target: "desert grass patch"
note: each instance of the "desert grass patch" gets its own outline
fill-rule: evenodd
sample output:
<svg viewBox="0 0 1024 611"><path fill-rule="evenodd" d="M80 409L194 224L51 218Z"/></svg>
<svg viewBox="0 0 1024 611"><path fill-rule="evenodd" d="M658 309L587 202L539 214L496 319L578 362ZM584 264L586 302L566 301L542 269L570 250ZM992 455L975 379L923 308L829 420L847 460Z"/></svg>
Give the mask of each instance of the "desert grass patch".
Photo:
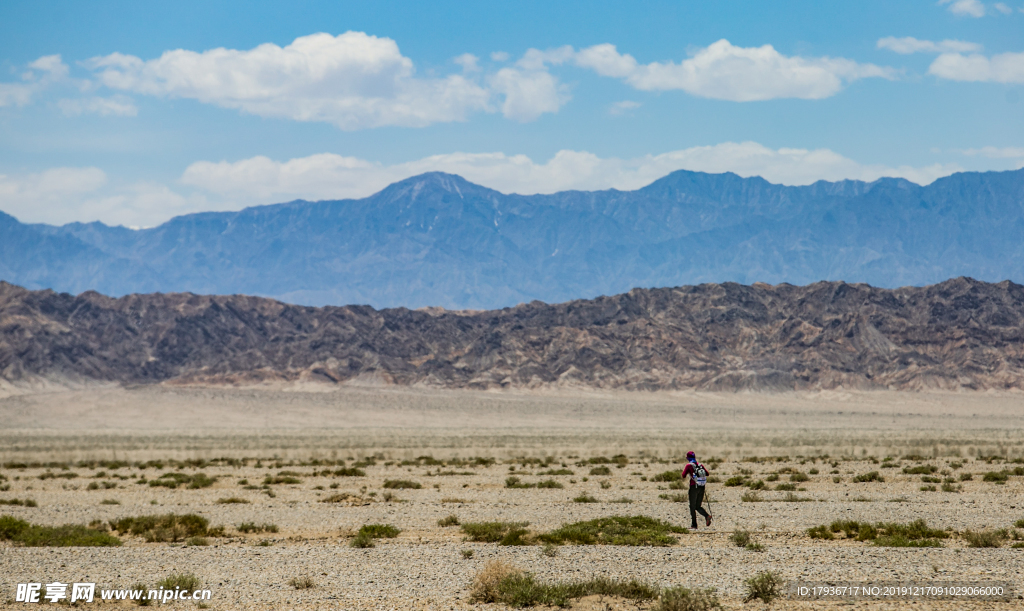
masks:
<svg viewBox="0 0 1024 611"><path fill-rule="evenodd" d="M466 536L467 541L491 543L497 543L508 546L525 544L528 533L525 527L530 524L526 522L496 522L478 522L462 524L460 529Z"/></svg>
<svg viewBox="0 0 1024 611"><path fill-rule="evenodd" d="M522 481L520 477L516 476L508 476L505 481L505 487L511 489L523 489L534 488L538 485L534 483L526 483Z"/></svg>
<svg viewBox="0 0 1024 611"><path fill-rule="evenodd" d="M741 502L763 502L765 499L760 496L757 492L746 492L741 495ZM689 500L682 495L678 495L683 498L678 502L685 502Z"/></svg>
<svg viewBox="0 0 1024 611"><path fill-rule="evenodd" d="M347 467L345 468L341 468L334 470L331 474L335 476L342 477L365 477L366 475L365 471L361 469L353 467Z"/></svg>
<svg viewBox="0 0 1024 611"><path fill-rule="evenodd" d="M675 493L671 494L660 494L658 498L665 500L672 501L670 502L687 503L688 501L688 495L679 493Z"/></svg>
<svg viewBox="0 0 1024 611"><path fill-rule="evenodd" d="M13 498L11 499L0 499L0 505L14 506L33 507L38 507L38 503L32 499L23 499Z"/></svg>
<svg viewBox="0 0 1024 611"><path fill-rule="evenodd" d="M905 467L901 470L905 474L930 475L938 471L938 467L931 465L915 465L917 466Z"/></svg>
<svg viewBox="0 0 1024 611"><path fill-rule="evenodd" d="M882 483L885 481L884 477L880 475L878 471L870 471L870 472L855 476L852 479L853 482L858 483L879 482Z"/></svg>
<svg viewBox="0 0 1024 611"><path fill-rule="evenodd" d="M178 589L191 592L200 589L202 582L200 578L193 573L189 572L171 574L158 582L156 586L169 590L173 590Z"/></svg>
<svg viewBox="0 0 1024 611"><path fill-rule="evenodd" d="M423 487L420 483L410 480L385 480L382 488L389 489L420 489Z"/></svg>
<svg viewBox="0 0 1024 611"><path fill-rule="evenodd" d="M584 493L573 498L572 501L576 503L595 503L599 502L597 498L591 495Z"/></svg>
<svg viewBox="0 0 1024 611"><path fill-rule="evenodd" d="M589 475L596 476L606 476L611 475L611 470L606 466L600 466L592 468L589 472Z"/></svg>
<svg viewBox="0 0 1024 611"><path fill-rule="evenodd" d="M652 607L652 611L714 611L723 609L714 588L688 588L680 586L662 590L656 605Z"/></svg>
<svg viewBox="0 0 1024 611"><path fill-rule="evenodd" d="M457 515L452 514L444 518L438 520L437 524L441 527L445 527L456 526L460 525L460 521Z"/></svg>
<svg viewBox="0 0 1024 611"><path fill-rule="evenodd" d="M315 581L312 577L306 576L299 577L294 577L288 581L288 585L292 586L294 589L299 590L310 589L316 587Z"/></svg>
<svg viewBox="0 0 1024 611"><path fill-rule="evenodd" d="M262 484L266 486L273 485L292 485L299 484L303 481L298 477L290 475L279 475L273 476L269 475L264 478Z"/></svg>
<svg viewBox="0 0 1024 611"><path fill-rule="evenodd" d="M909 523L878 522L874 524L849 520L835 520L828 526L822 525L811 528L806 531L811 538L822 539L833 539L841 532L846 539L852 539L884 547L942 547L940 539L950 538L950 533L944 530L929 527L924 519L919 519Z"/></svg>
<svg viewBox="0 0 1024 611"><path fill-rule="evenodd" d="M243 522L236 526L237 531L244 534L261 533L276 533L280 531L276 524L270 523L257 524L253 522Z"/></svg>
<svg viewBox="0 0 1024 611"><path fill-rule="evenodd" d="M375 546L374 540L384 538L395 538L402 532L401 529L389 524L368 524L361 527L354 538L350 542L350 546L357 548L371 548Z"/></svg>
<svg viewBox="0 0 1024 611"><path fill-rule="evenodd" d="M600 578L577 582L540 582L532 575L499 561L491 561L473 580L470 598L471 602L488 603L502 603L514 608L519 608L545 605L549 606L566 607L570 605L571 600L592 595L615 596L637 601L647 601L655 599L659 593L652 586L635 580L623 581Z"/></svg>
<svg viewBox="0 0 1024 611"><path fill-rule="evenodd" d="M209 521L205 518L196 514L185 514L179 515L173 514L126 517L112 520L108 522L112 530L125 534L144 537L149 542L177 542L193 536L223 536L223 527L210 528Z"/></svg>
<svg viewBox="0 0 1024 611"><path fill-rule="evenodd" d="M654 546L668 546L676 544L676 539L670 534L685 534L689 530L664 521L644 516L613 516L567 524L550 532L538 535L538 540L544 543L591 545Z"/></svg>
<svg viewBox="0 0 1024 611"><path fill-rule="evenodd" d="M251 502L246 499L238 497L222 497L217 500L215 504L248 504Z"/></svg>
<svg viewBox="0 0 1024 611"><path fill-rule="evenodd" d="M743 601L744 603L759 600L766 604L770 604L774 600L782 595L782 589L785 583L778 574L770 571L765 571L745 580L744 583L746 591Z"/></svg>
<svg viewBox="0 0 1024 611"><path fill-rule="evenodd" d="M1001 547L1011 538L1008 529L998 529L996 530L989 530L977 531L967 530L961 535L970 548L994 548Z"/></svg>
<svg viewBox="0 0 1024 611"><path fill-rule="evenodd" d="M189 489L198 489L212 486L217 481L217 477L210 477L201 472L191 475L179 472L169 472L148 481L149 487L164 487L175 489L180 486L184 486Z"/></svg>
<svg viewBox="0 0 1024 611"><path fill-rule="evenodd" d="M574 471L567 468L561 468L559 469L552 469L538 473L538 475L545 476L561 476L568 475L570 476L575 474Z"/></svg>
<svg viewBox="0 0 1024 611"><path fill-rule="evenodd" d="M121 540L97 529L79 525L68 524L56 527L35 525L23 520L9 516L0 516L0 540L7 540L16 545L28 547L95 547L118 546L122 544Z"/></svg>
<svg viewBox="0 0 1024 611"><path fill-rule="evenodd" d="M681 481L681 471L671 470L654 476L650 478L650 481L655 482L674 482Z"/></svg>

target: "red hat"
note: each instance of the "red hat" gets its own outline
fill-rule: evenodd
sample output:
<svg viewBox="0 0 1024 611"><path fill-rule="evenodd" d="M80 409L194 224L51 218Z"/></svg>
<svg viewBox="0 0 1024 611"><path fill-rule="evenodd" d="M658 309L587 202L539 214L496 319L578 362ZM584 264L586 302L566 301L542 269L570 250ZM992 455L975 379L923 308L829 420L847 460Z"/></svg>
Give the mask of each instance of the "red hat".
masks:
<svg viewBox="0 0 1024 611"><path fill-rule="evenodd" d="M691 451L688 451L686 455L687 459L695 458L695 452Z"/></svg>

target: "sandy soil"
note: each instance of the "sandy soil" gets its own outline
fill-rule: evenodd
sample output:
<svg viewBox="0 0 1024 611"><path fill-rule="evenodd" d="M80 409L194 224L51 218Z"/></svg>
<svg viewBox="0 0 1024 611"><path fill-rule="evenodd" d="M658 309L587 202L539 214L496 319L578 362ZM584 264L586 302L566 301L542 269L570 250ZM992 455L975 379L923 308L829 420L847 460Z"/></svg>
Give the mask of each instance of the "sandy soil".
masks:
<svg viewBox="0 0 1024 611"><path fill-rule="evenodd" d="M0 513L50 525L163 513L197 513L226 528L227 538L211 538L208 546L148 542L128 535L120 548L23 548L0 543L0 608L38 608L13 602L15 584L28 581L95 581L103 588L154 582L175 571L192 571L213 591L212 609L487 609L468 602L470 581L492 559L503 559L546 580L572 580L598 576L643 580L658 586L716 587L726 608L761 608L757 603L742 604L745 577L769 569L792 581L913 582L1005 582L1024 595L1024 548L968 548L963 531L1008 528L1024 516L1024 477L1011 476L1005 485L983 481L983 473L1018 467L1016 463L980 460L978 455L1024 456L1024 396L1016 394L816 393L812 394L460 393L420 390L352 389L330 392L288 389L95 388L11 396L0 399L0 458L1 462L250 458L245 464L108 469L101 466L2 467L0 500L33 498L39 507L1 506ZM533 532L546 532L566 523L614 515L644 515L688 526L688 511L654 475L682 466L673 462L689 448L705 459L719 458L710 490L716 521L666 547L563 546L551 557L538 546L512 547L466 542L458 527L438 527L438 520L453 513L462 521L525 521ZM809 539L805 529L839 519L907 522L919 518L953 533L940 549L887 548L854 541ZM776 602L776 608L1019 608L1018 598L1010 602ZM403 533L368 550L348 546L353 531L368 523L394 523ZM179 470L189 475L202 471L218 481L203 489L153 487L140 480ZM309 459L355 462L377 456L364 477L325 476ZM490 466L401 464L422 455L496 458ZM925 491L921 475L903 473L903 467L931 465L957 492ZM766 482L758 503L741 500L748 488L723 485L734 474ZM629 464L609 466L611 475L591 475L587 459L623 453ZM597 597L575 603L581 609L637 609L634 603ZM554 478L562 489L509 489L504 482L512 474L529 483ZM765 551L746 551L729 541L734 529L748 529ZM810 476L792 493L806 502L792 502L776 486L790 483L790 469ZM241 534L236 527L244 522L276 524L277 533ZM261 484L284 470L299 474L297 484ZM418 481L422 489L384 489L386 479ZM886 482L854 483L854 476L879 470ZM317 586L297 591L287 581L309 576ZM320 502L338 492L362 499L351 503ZM783 461L749 462L751 456L788 457ZM515 458L550 458L544 468ZM46 471L78 477L39 479ZM573 502L580 494L596 497L597 503ZM573 475L540 475L564 467ZM250 502L221 505L230 496ZM882 457L898 457L883 468Z"/></svg>

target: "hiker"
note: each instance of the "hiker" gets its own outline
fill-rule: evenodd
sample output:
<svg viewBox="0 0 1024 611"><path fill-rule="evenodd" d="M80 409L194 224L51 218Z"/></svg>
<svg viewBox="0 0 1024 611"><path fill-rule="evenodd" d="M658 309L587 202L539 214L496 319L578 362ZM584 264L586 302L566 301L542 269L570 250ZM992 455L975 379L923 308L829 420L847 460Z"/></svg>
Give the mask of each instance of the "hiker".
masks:
<svg viewBox="0 0 1024 611"><path fill-rule="evenodd" d="M702 506L705 493L705 489L708 473L707 468L696 460L695 452L687 451L687 463L682 472L682 478L690 477L688 496L691 519L691 529L698 529L696 514L700 513L705 518L706 526L710 526L712 518Z"/></svg>

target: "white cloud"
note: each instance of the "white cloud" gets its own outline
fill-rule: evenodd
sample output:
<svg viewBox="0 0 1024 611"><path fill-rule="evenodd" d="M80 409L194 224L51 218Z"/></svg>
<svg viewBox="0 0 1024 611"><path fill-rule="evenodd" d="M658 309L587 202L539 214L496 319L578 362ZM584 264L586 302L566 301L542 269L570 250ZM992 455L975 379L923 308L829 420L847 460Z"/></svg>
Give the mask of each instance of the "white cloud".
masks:
<svg viewBox="0 0 1024 611"><path fill-rule="evenodd" d="M464 72L469 73L480 71L478 64L479 58L471 53L464 53L452 59L455 64L461 66Z"/></svg>
<svg viewBox="0 0 1024 611"><path fill-rule="evenodd" d="M88 63L104 86L149 95L185 98L266 117L279 117L302 121L324 121L348 130L390 125L418 127L434 123L464 120L470 112L488 110L489 91L460 75L437 78L416 78L412 61L401 54L395 41L354 31L335 36L323 33L300 37L285 47L267 43L250 50L216 49L199 52L179 49L165 52L159 58L147 61L118 53L92 59Z"/></svg>
<svg viewBox="0 0 1024 611"><path fill-rule="evenodd" d="M738 47L723 39L695 52L692 57L677 64L671 61L640 64L629 54L620 54L613 45L603 44L583 49L574 56L577 65L591 69L603 76L622 78L634 88L647 91L682 90L697 96L741 102L786 98L821 99L837 94L844 84L859 79L877 77L892 79L896 76L895 70L870 64L860 64L851 60L825 57L817 58L790 57L781 54L770 45L753 48Z"/></svg>
<svg viewBox="0 0 1024 611"><path fill-rule="evenodd" d="M993 5L995 9L1005 15L1013 14L1013 9L1007 5L1000 2L998 2Z"/></svg>
<svg viewBox="0 0 1024 611"><path fill-rule="evenodd" d="M567 88L559 82L555 76L544 70L522 70L514 68L503 68L489 78L491 88L505 97L501 110L505 117L524 122L528 122L537 119L541 114L557 112L570 98Z"/></svg>
<svg viewBox="0 0 1024 611"><path fill-rule="evenodd" d="M959 16L966 16L979 18L985 15L986 11L984 5L978 0L939 0L938 5L949 5L948 10L952 13Z"/></svg>
<svg viewBox="0 0 1024 611"><path fill-rule="evenodd" d="M490 54L491 61L499 62L503 62L507 61L510 57L509 53L501 51L497 51Z"/></svg>
<svg viewBox="0 0 1024 611"><path fill-rule="evenodd" d="M124 96L117 95L109 98L97 97L92 97L76 99L63 99L58 102L58 106L65 116L77 116L85 114L95 114L103 116L136 116L138 111L132 100Z"/></svg>
<svg viewBox="0 0 1024 611"><path fill-rule="evenodd" d="M1024 147L1002 147L986 146L979 148L966 149L958 151L964 155L973 156L980 156L992 159L1013 159L1024 160Z"/></svg>
<svg viewBox="0 0 1024 611"><path fill-rule="evenodd" d="M62 167L20 176L0 175L0 209L25 223L45 223L59 225L74 221L87 222L99 220L108 224L135 227L154 226L174 216L194 212L237 208L233 201L212 201L204 194L181 195L163 184L142 182L122 186L111 185L104 171L94 167Z"/></svg>
<svg viewBox="0 0 1024 611"><path fill-rule="evenodd" d="M1024 83L1024 53L1006 53L994 55L989 57L979 54L964 55L959 53L944 53L935 59L929 68L928 73L941 78L958 81L1013 83Z"/></svg>
<svg viewBox="0 0 1024 611"><path fill-rule="evenodd" d="M876 48L887 49L902 54L909 54L921 52L932 53L975 53L982 51L982 45L975 43L957 40L945 40L938 42L926 40L921 40L911 37L898 38L890 36L877 40Z"/></svg>
<svg viewBox="0 0 1024 611"><path fill-rule="evenodd" d="M0 83L0 107L11 106L24 106L29 103L34 95L52 84L67 79L69 71L68 67L63 63L60 55L50 55L41 57L27 65L28 69L21 76L22 81L13 83Z"/></svg>
<svg viewBox="0 0 1024 611"><path fill-rule="evenodd" d="M845 179L874 180L883 176L900 176L922 185L960 170L959 165L937 164L926 167L863 165L828 149L771 149L754 142L732 142L628 159L602 158L588 152L563 150L546 162L536 163L526 156L500 153L452 153L389 166L332 154L322 154L280 162L261 156L234 162L197 162L188 167L182 178L183 183L229 198L262 203L295 199L332 199L364 197L372 194L393 182L428 171L441 171L460 175L471 181L500 191L526 194L554 192L573 189L589 190L615 188L625 190L640 188L675 170L684 169L716 173L731 171L743 176L762 176L773 182L787 184L809 184L821 179L833 181Z"/></svg>
<svg viewBox="0 0 1024 611"><path fill-rule="evenodd" d="M623 115L642 106L640 103L629 100L624 100L612 104L609 110L609 114L615 116Z"/></svg>

